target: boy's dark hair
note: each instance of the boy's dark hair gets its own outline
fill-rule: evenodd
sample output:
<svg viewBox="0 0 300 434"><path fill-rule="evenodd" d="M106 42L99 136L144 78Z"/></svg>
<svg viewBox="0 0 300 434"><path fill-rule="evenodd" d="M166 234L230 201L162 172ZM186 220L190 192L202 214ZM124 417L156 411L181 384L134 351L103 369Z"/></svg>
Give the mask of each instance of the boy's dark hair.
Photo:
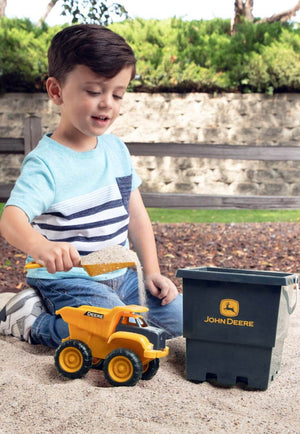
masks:
<svg viewBox="0 0 300 434"><path fill-rule="evenodd" d="M136 70L136 60L133 51L124 38L107 28L100 25L84 24L80 25L75 25L65 28L54 36L48 51L48 62L49 76L55 77L61 84L65 81L67 74L73 70L78 65L84 65L88 67L97 74L107 78L111 78L118 74L125 66L132 66L132 72L131 79L134 78Z"/></svg>

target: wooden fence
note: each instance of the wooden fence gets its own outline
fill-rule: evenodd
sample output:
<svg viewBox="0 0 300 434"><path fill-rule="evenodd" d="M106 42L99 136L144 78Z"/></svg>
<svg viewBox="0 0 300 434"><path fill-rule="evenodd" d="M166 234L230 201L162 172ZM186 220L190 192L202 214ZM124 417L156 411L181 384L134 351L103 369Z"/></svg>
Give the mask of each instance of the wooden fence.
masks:
<svg viewBox="0 0 300 434"><path fill-rule="evenodd" d="M42 136L42 132L41 119L36 116L29 116L25 119L24 126L24 138L5 138L0 137L0 156L4 154L21 154L25 155L29 152L35 147ZM15 184L0 184L0 201L4 202L7 200L14 185Z"/></svg>
<svg viewBox="0 0 300 434"><path fill-rule="evenodd" d="M217 159L279 161L300 161L300 146L255 146L221 145L188 144L176 143L126 143L131 154L135 156L152 156L161 157L165 156L180 157L212 158ZM207 195L175 193L144 192L142 196L146 207L188 209L232 209L237 208L244 209L300 209L300 196L273 196ZM26 154L36 145L42 134L41 119L32 115L25 120L24 131L24 139L0 138L0 154L17 153ZM0 201L6 201L13 186L9 184L0 184Z"/></svg>

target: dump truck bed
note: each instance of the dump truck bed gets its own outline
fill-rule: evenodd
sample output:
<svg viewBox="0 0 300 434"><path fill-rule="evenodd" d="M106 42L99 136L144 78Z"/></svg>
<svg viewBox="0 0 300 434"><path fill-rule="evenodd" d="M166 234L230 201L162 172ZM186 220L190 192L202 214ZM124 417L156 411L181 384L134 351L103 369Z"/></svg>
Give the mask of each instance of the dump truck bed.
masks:
<svg viewBox="0 0 300 434"><path fill-rule="evenodd" d="M140 314L148 311L147 307L134 305L122 306L118 306L111 309L101 308L87 305L83 305L77 308L73 307L65 307L55 312L60 315L63 319L69 325L70 337L75 334L77 334L79 330L85 330L92 335L98 335L105 339L108 339L114 330L121 317L127 313L131 315L135 313Z"/></svg>

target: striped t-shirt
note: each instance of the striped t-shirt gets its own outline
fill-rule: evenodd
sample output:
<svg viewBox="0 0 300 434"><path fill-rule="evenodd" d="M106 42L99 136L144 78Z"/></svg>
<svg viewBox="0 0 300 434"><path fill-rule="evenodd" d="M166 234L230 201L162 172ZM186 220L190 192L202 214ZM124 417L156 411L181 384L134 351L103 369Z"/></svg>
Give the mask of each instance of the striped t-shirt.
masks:
<svg viewBox="0 0 300 434"><path fill-rule="evenodd" d="M22 209L27 215L34 229L52 241L62 241L71 243L78 251L81 256L111 245L121 245L128 246L128 228L129 218L128 205L131 192L139 186L141 181L133 168L128 150L122 141L112 134L98 136L97 146L93 150L80 153L62 145L45 135L34 150L26 156L23 163L21 173L6 205L14 205ZM37 278L90 277L82 268L74 268L68 272L59 272L54 275L48 273L45 268L28 270L28 277ZM95 280L102 280L113 277L108 275L101 275ZM114 272L113 278L124 271Z"/></svg>

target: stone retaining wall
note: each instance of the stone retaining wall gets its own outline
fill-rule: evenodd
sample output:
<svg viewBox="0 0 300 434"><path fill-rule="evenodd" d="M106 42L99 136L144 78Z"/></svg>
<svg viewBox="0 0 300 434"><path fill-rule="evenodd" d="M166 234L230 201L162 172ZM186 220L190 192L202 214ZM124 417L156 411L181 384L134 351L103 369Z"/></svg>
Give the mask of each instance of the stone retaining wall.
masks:
<svg viewBox="0 0 300 434"><path fill-rule="evenodd" d="M283 94L272 96L257 94L242 95L238 94L225 94L216 96L200 93L182 94L156 94L128 93L123 100L121 114L110 131L126 142L182 142L183 150L185 143L246 145L300 146L300 94ZM179 192L206 194L294 195L300 195L299 162L271 162L164 157L160 159L153 157L133 157L134 164L143 181L142 191ZM59 109L50 102L46 94L22 94L13 93L0 96L0 137L22 137L24 119L27 114L34 114L41 117L44 132L52 131L59 120ZM1 170L0 183L14 182L19 173L22 157L14 155L1 156L0 166Z"/></svg>

